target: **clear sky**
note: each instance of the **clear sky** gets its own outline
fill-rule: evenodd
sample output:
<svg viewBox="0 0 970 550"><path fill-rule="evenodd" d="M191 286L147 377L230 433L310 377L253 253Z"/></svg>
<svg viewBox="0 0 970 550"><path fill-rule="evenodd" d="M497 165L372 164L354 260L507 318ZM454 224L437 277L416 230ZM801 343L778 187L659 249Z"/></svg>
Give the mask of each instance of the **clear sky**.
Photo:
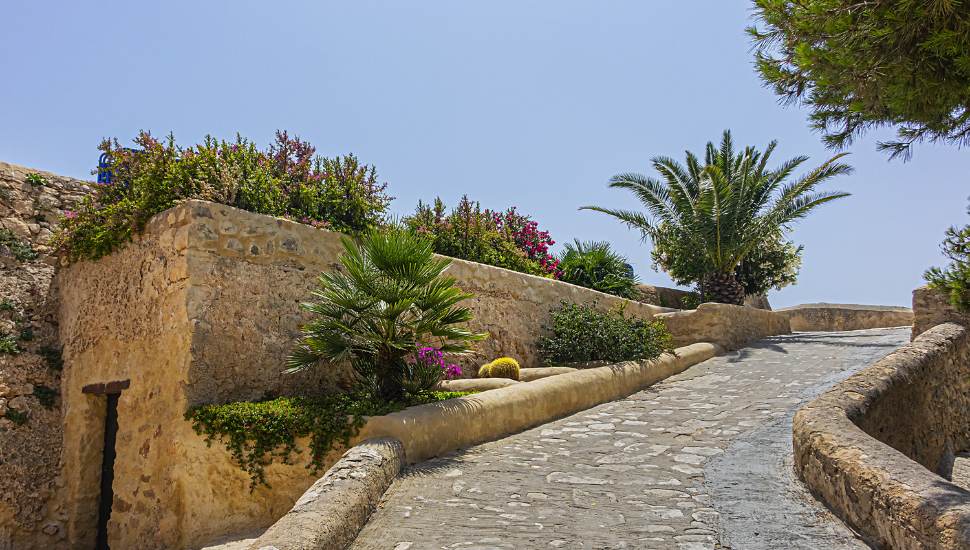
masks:
<svg viewBox="0 0 970 550"><path fill-rule="evenodd" d="M179 144L192 145L208 134L227 140L239 133L265 147L278 127L302 137L328 157L353 152L388 183L395 213L410 214L417 202L439 196L451 206L464 194L494 210L514 206L531 216L561 244L574 238L606 240L628 257L646 284L673 286L668 276L650 270L650 245L604 214L576 210L583 205L635 207L632 197L605 187L611 176L624 171L654 175L648 159L662 155L683 161L685 149L698 152L730 128L739 146L781 142L773 157L779 162L804 153L813 168L832 155L806 125L807 110L781 107L755 75L745 27L751 23L750 1L734 0L572 2L568 1L412 2L209 1L127 2L5 0L0 7L0 59L4 83L0 90L0 160L89 180L103 136L129 142L141 128L160 136L173 131ZM938 248L947 226L967 223L966 151L944 146L917 146L913 162L889 162L874 147L883 133L857 141L846 160L857 172L825 185L854 195L823 207L796 226L792 239L806 247L799 284L768 294L774 308L819 301L907 306L925 268L945 263Z"/></svg>

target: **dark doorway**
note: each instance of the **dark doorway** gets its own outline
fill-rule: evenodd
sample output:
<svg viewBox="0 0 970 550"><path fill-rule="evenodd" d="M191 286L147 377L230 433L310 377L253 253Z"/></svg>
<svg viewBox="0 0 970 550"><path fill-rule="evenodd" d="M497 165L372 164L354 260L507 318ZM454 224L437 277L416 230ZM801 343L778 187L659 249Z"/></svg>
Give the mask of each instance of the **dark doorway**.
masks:
<svg viewBox="0 0 970 550"><path fill-rule="evenodd" d="M118 427L118 404L120 393L106 393L107 403L104 437L103 458L101 477L99 511L96 550L109 550L107 539L107 524L110 517L113 500L113 471L116 454L115 446Z"/></svg>

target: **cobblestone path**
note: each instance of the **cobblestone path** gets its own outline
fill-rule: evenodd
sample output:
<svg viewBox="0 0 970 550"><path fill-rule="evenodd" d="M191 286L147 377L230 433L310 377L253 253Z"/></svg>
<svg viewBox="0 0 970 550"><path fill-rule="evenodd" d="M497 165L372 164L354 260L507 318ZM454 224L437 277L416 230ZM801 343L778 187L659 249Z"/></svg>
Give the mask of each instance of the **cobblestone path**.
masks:
<svg viewBox="0 0 970 550"><path fill-rule="evenodd" d="M834 384L908 341L909 328L827 333L802 333L764 339L742 350L708 360L623 400L606 403L536 428L412 466L398 477L350 550L593 548L701 550L719 547L737 550L791 548L866 548L851 531L812 498L791 471L791 417L800 406Z"/></svg>

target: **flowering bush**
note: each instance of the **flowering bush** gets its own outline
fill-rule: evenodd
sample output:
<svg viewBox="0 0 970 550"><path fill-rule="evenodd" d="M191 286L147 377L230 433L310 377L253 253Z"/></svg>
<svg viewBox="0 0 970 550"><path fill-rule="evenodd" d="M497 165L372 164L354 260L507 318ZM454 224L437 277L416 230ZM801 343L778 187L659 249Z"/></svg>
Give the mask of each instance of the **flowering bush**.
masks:
<svg viewBox="0 0 970 550"><path fill-rule="evenodd" d="M421 236L431 238L435 253L504 268L520 272L554 278L559 277L558 262L548 251L550 246L554 244L547 231L538 231L538 224L529 217L519 214L514 207L504 212L482 210L479 203L470 201L466 195L450 213L446 214L446 206L438 197L433 206L419 202L415 214L401 220L406 227Z"/></svg>
<svg viewBox="0 0 970 550"><path fill-rule="evenodd" d="M462 375L462 371L459 365L446 363L444 359L444 355L439 348L431 347L421 347L414 356L411 362L416 369L420 369L422 366L428 368L435 367L441 371L441 375L450 378L454 378Z"/></svg>
<svg viewBox="0 0 970 550"><path fill-rule="evenodd" d="M307 224L353 234L358 234L383 223L391 197L385 195L386 184L377 183L375 168L360 163L353 155L330 159L314 155L315 148L298 138L290 138L286 132L277 132L275 141L266 151L259 151L253 143L238 135L235 142L218 141L210 136L194 147L183 148L175 144L173 135L162 141L142 131L134 141L138 149L122 147L117 141L106 140L98 147L104 154L106 166L98 170L107 182L92 184L96 191L82 200L77 209L64 215L60 231L53 241L56 253L72 261L99 258L140 232L151 216L190 199L208 200L258 213L282 217Z"/></svg>

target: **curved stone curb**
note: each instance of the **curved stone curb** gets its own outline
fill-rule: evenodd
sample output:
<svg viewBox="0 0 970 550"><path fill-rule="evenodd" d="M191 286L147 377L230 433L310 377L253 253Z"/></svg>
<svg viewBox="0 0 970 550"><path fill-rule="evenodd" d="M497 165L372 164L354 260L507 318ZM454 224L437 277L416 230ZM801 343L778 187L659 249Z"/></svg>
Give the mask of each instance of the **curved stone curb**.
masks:
<svg viewBox="0 0 970 550"><path fill-rule="evenodd" d="M333 550L342 549L352 542L366 522L382 496L404 464L404 448L400 441L388 438L369 440L353 447L305 493L288 513L271 527L250 546L250 550Z"/></svg>
<svg viewBox="0 0 970 550"><path fill-rule="evenodd" d="M794 306L775 310L777 312L788 314L792 331L818 332L864 330L876 328L889 328L913 325L914 313L911 308L890 306L878 306L846 304L814 303Z"/></svg>
<svg viewBox="0 0 970 550"><path fill-rule="evenodd" d="M436 403L416 407L383 416L368 417L359 438L389 437L399 440L404 446L408 463L414 463L509 434L516 433L602 403L623 397L717 355L722 349L715 344L699 343L677 349L677 355L666 355L654 360L621 363L593 369L582 370Z"/></svg>
<svg viewBox="0 0 970 550"><path fill-rule="evenodd" d="M623 397L717 355L723 350L715 344L700 343L676 349L677 355L666 355L654 360L621 363L599 368L576 371L445 401L416 407L379 417L369 417L357 440L363 442L350 449L333 467L304 494L289 513L278 521L251 546L249 550L343 549L358 534L386 489L405 463L412 463L530 428L605 402Z"/></svg>
<svg viewBox="0 0 970 550"><path fill-rule="evenodd" d="M970 493L934 473L946 462L948 448L962 449L969 444L966 423L970 413L970 335L965 328L948 323L936 327L839 384L798 411L793 422L794 463L801 479L840 517L867 535L879 547L899 549L970 549Z"/></svg>

